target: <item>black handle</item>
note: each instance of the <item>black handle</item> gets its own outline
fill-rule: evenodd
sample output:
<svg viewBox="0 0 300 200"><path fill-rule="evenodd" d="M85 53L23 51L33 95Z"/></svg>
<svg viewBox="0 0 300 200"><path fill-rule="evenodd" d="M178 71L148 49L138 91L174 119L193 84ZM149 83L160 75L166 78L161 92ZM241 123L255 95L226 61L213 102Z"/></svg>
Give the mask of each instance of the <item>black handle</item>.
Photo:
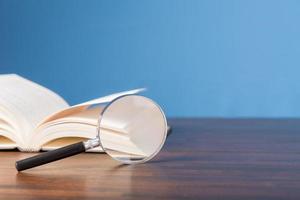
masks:
<svg viewBox="0 0 300 200"><path fill-rule="evenodd" d="M31 157L21 160L17 161L16 164L16 168L18 171L22 171L31 168L45 164L58 160L75 155L80 153L85 152L85 148L83 142L79 142L79 143L72 144L58 149L47 152Z"/></svg>

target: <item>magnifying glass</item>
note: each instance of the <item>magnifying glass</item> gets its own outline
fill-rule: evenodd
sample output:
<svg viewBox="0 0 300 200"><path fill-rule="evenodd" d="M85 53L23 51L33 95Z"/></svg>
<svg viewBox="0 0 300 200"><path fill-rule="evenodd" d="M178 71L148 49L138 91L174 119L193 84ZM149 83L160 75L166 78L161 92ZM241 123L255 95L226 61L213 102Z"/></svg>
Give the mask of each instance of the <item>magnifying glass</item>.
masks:
<svg viewBox="0 0 300 200"><path fill-rule="evenodd" d="M114 159L125 164L132 164L143 163L153 158L161 149L166 139L167 133L167 123L166 118L161 108L152 100L143 96L137 95L125 95L117 98L112 101L97 106L101 107L100 115L98 121L96 138L73 144L51 151L47 152L28 158L16 162L16 170L21 171L75 155L96 147L102 147L103 150Z"/></svg>

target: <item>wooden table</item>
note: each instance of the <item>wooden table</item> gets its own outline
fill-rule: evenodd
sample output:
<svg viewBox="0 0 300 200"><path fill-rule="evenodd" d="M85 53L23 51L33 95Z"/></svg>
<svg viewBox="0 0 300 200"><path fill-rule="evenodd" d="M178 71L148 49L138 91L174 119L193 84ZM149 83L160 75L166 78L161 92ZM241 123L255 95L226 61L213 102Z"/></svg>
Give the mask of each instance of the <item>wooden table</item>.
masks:
<svg viewBox="0 0 300 200"><path fill-rule="evenodd" d="M12 152L0 152L0 200L13 199L110 199L176 199L243 200L300 199L300 120L288 119L269 120L264 119L173 119L169 121L173 128L173 134L169 137L163 150L153 161L142 165L130 166L121 165L104 154L87 153L19 173L15 170L14 165L16 160L33 155L28 153Z"/></svg>

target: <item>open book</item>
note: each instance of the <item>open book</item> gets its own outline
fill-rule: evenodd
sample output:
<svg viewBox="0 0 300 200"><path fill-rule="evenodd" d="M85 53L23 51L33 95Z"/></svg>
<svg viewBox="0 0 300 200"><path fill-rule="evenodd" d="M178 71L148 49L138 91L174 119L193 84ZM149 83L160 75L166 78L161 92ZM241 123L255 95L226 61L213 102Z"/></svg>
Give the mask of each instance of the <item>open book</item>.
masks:
<svg viewBox="0 0 300 200"><path fill-rule="evenodd" d="M90 138L96 138L97 123L100 111L97 106L93 106L101 103L110 101L121 95L128 94L136 94L144 89L139 89L118 93L96 99L77 105L71 106L61 97L52 91L33 82L14 74L0 75L0 149L13 149L17 148L21 151L34 152L42 150L46 151L54 149ZM90 150L96 152L102 152L101 147ZM88 107L92 109L85 109Z"/></svg>

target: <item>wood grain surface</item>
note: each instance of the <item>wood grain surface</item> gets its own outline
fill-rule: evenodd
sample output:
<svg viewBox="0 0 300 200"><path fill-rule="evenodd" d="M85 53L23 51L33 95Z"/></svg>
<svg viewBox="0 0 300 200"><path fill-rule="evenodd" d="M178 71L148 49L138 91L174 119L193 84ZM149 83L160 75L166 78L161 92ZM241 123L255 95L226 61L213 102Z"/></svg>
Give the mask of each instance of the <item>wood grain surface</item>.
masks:
<svg viewBox="0 0 300 200"><path fill-rule="evenodd" d="M173 119L169 121L173 128L173 132L163 149L155 159L148 163L139 165L121 165L104 154L86 153L19 173L15 169L14 164L16 160L34 155L33 154L7 151L0 152L0 200L13 199L41 199L45 200L50 199L200 199L215 200L219 199L226 200L261 200L300 199L300 120L293 119Z"/></svg>

